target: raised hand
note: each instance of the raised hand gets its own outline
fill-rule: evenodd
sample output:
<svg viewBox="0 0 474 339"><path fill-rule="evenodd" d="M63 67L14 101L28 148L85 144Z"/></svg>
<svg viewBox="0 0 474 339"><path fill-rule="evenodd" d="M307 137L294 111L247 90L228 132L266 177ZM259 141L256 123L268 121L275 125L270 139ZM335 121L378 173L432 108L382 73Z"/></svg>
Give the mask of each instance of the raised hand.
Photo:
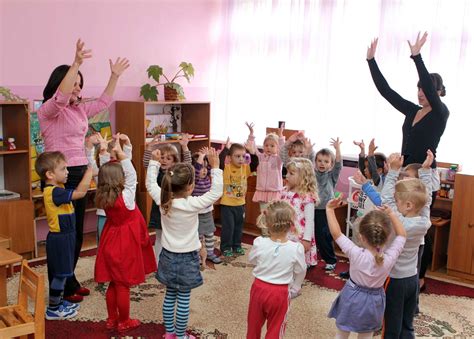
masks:
<svg viewBox="0 0 474 339"><path fill-rule="evenodd" d="M146 143L146 149L150 151L152 151L155 147L155 146L161 142L161 136L159 135L155 135L152 140Z"/></svg>
<svg viewBox="0 0 474 339"><path fill-rule="evenodd" d="M377 209L385 214L389 216L394 213L392 209L387 205L383 204L385 205L377 206L376 207Z"/></svg>
<svg viewBox="0 0 474 339"><path fill-rule="evenodd" d="M157 149L152 152L152 160L159 162L160 162L161 158L161 153L160 149Z"/></svg>
<svg viewBox="0 0 474 339"><path fill-rule="evenodd" d="M362 173L360 170L357 170L354 175L353 178L356 183L360 185L364 185L368 180L367 179Z"/></svg>
<svg viewBox="0 0 474 339"><path fill-rule="evenodd" d="M115 137L114 135L115 142L114 146L112 149L113 153L114 151L116 155L116 157L118 160L122 160L126 159L126 156L122 149L120 142L120 138L121 134L120 133L116 133Z"/></svg>
<svg viewBox="0 0 474 339"><path fill-rule="evenodd" d="M362 139L359 143L359 141L355 141L354 139L353 143L360 148L360 155L365 155L365 144L363 140Z"/></svg>
<svg viewBox="0 0 474 339"><path fill-rule="evenodd" d="M368 156L374 156L375 150L379 147L375 145L375 140L374 138L370 141L368 151Z"/></svg>
<svg viewBox="0 0 474 339"><path fill-rule="evenodd" d="M367 49L367 60L370 60L374 58L376 51L378 42L378 38L376 38L372 40L369 47Z"/></svg>
<svg viewBox="0 0 474 339"><path fill-rule="evenodd" d="M305 151L305 154L309 155L313 149L314 145L311 141L310 139L305 137L303 140L304 147Z"/></svg>
<svg viewBox="0 0 474 339"><path fill-rule="evenodd" d="M178 141L179 143L182 147L187 149L187 148L189 141L190 137L189 139L189 135L190 134L184 133L181 135L181 139Z"/></svg>
<svg viewBox="0 0 474 339"><path fill-rule="evenodd" d="M283 138L283 134L285 127L285 123L281 123L281 124L278 129L278 133L277 133L279 137L279 138Z"/></svg>
<svg viewBox="0 0 474 339"><path fill-rule="evenodd" d="M328 210L333 210L340 206L342 203L342 202L341 198L334 198L336 199L332 199L327 203L326 208Z"/></svg>
<svg viewBox="0 0 474 339"><path fill-rule="evenodd" d="M123 142L127 145L131 145L131 143L129 137L125 134L120 134L120 135L119 139L123 141L125 141Z"/></svg>
<svg viewBox="0 0 474 339"><path fill-rule="evenodd" d="M250 154L256 154L256 148L255 143L254 141L251 141L244 143L244 146Z"/></svg>
<svg viewBox="0 0 474 339"><path fill-rule="evenodd" d="M209 151L209 147L203 147L197 152L204 155L205 156L207 155Z"/></svg>
<svg viewBox="0 0 474 339"><path fill-rule="evenodd" d="M340 145L342 144L342 140L341 142L338 136L336 139L332 138L331 137L330 145L332 146L337 150L335 151L340 150Z"/></svg>
<svg viewBox="0 0 474 339"><path fill-rule="evenodd" d="M74 64L76 64L79 66L83 63L84 59L91 58L92 54L91 55L92 50L90 49L84 49L84 47L85 43L80 40L82 39L78 39L76 43L76 49L74 61Z"/></svg>
<svg viewBox="0 0 474 339"><path fill-rule="evenodd" d="M109 61L109 62L112 75L114 75L118 77L129 67L129 60L125 58L117 58L114 64L110 58Z"/></svg>
<svg viewBox="0 0 474 339"><path fill-rule="evenodd" d="M423 163L422 166L423 169L430 169L432 164L434 160L434 156L431 150L428 149L426 158Z"/></svg>
<svg viewBox="0 0 474 339"><path fill-rule="evenodd" d="M230 148L232 144L231 140L230 142L230 137L228 137L226 141L225 147L228 149L230 149Z"/></svg>
<svg viewBox="0 0 474 339"><path fill-rule="evenodd" d="M426 31L420 39L420 33L422 32L418 32L417 37L413 45L408 39L407 41L411 51L411 55L414 56L419 55L422 47L425 43L427 39L428 34Z"/></svg>
<svg viewBox="0 0 474 339"><path fill-rule="evenodd" d="M214 148L210 147L207 155L208 159L208 162L211 167L212 168L216 169L219 168L220 160L219 162L219 157L217 152Z"/></svg>
<svg viewBox="0 0 474 339"><path fill-rule="evenodd" d="M399 170L403 165L403 160L404 162L403 156L399 153L394 153L390 155L387 161L389 164L390 169L395 170Z"/></svg>
<svg viewBox="0 0 474 339"><path fill-rule="evenodd" d="M254 123L250 123L246 122L245 123L249 130L249 135L252 136L254 135Z"/></svg>

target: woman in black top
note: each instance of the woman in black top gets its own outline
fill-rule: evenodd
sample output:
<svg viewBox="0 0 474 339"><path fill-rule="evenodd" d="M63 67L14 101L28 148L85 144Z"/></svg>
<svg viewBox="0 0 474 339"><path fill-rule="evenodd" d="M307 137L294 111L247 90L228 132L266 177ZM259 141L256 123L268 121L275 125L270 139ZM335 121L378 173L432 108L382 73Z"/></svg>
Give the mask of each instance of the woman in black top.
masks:
<svg viewBox="0 0 474 339"><path fill-rule="evenodd" d="M380 71L374 58L377 46L378 39L373 40L367 51L367 60L373 80L379 92L392 106L406 116L402 128L403 137L401 153L404 157L404 166L413 163L423 163L429 148L435 156L440 139L444 132L449 115L449 111L446 105L439 98L445 96L446 92L441 76L436 73L429 73L425 66L420 54L420 50L425 43L427 38L426 31L420 39L420 32L413 46L408 40L411 53L411 57L415 63L419 77L418 88L418 104L406 100L393 90L390 87ZM425 248L420 270L420 288L424 289L424 277L428 264L431 260L431 239L425 235ZM439 179L434 181L432 206L433 206L439 186ZM436 169L436 161L433 161L432 168ZM437 176L437 172L434 171L433 175Z"/></svg>

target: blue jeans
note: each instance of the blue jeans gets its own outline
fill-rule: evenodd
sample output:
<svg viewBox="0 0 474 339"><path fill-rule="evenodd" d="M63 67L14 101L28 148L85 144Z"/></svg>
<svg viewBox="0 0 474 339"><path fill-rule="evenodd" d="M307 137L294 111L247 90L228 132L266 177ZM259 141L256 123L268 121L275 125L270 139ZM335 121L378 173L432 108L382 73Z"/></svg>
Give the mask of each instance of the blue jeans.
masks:
<svg viewBox="0 0 474 339"><path fill-rule="evenodd" d="M158 271L156 274L158 281L168 287L181 291L188 291L203 284L203 280L200 271L200 259L198 251L179 253L171 252L163 248L159 258Z"/></svg>

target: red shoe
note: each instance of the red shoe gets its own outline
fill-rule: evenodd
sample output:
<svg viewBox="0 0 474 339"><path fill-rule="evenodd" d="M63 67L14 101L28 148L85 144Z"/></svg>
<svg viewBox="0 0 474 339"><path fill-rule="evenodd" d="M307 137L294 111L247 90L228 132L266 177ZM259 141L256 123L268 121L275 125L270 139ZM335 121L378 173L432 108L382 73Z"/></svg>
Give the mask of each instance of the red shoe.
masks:
<svg viewBox="0 0 474 339"><path fill-rule="evenodd" d="M133 329L138 327L141 324L139 320L135 319L129 319L123 322L119 322L117 328L119 332L125 332Z"/></svg>
<svg viewBox="0 0 474 339"><path fill-rule="evenodd" d="M118 323L118 319L114 319L108 318L106 321L106 329L109 330L115 330L117 327Z"/></svg>
<svg viewBox="0 0 474 339"><path fill-rule="evenodd" d="M63 297L63 299L64 299L72 303L78 303L83 301L83 296L77 294L73 294L73 295Z"/></svg>
<svg viewBox="0 0 474 339"><path fill-rule="evenodd" d="M86 296L90 295L90 290L84 287L82 287L78 288L75 292L75 294L77 294L81 296Z"/></svg>

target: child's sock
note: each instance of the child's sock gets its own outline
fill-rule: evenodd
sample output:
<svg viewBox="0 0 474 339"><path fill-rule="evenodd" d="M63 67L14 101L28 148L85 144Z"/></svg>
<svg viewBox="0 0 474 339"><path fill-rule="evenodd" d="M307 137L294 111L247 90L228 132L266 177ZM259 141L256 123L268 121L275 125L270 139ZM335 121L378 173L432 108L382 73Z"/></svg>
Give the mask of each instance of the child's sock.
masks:
<svg viewBox="0 0 474 339"><path fill-rule="evenodd" d="M177 300L176 323L176 336L179 338L184 337L189 317L190 308L189 306L190 302L190 298L191 290L187 291L178 291L177 296Z"/></svg>
<svg viewBox="0 0 474 339"><path fill-rule="evenodd" d="M207 233L209 234L204 234L205 244L205 248L206 246L207 253L213 253L214 251L214 234L212 233Z"/></svg>
<svg viewBox="0 0 474 339"><path fill-rule="evenodd" d="M163 304L163 319L166 331L166 333L170 334L175 333L174 319L175 315L175 308L177 297L178 292L176 289L167 287Z"/></svg>

